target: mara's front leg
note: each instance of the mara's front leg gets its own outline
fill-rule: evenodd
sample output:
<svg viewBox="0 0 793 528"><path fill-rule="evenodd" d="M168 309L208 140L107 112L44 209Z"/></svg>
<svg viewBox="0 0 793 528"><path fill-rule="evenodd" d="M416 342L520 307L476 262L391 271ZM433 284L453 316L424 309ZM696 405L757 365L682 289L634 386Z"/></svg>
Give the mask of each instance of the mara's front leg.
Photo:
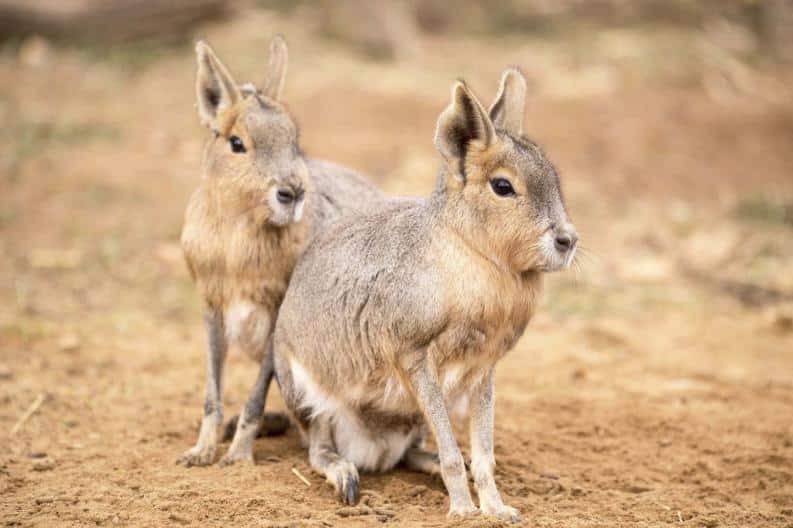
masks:
<svg viewBox="0 0 793 528"><path fill-rule="evenodd" d="M487 374L472 391L471 398L470 418L471 470L479 498L481 512L485 514L518 523L520 517L518 510L503 503L494 479L494 473L495 463L493 433L494 427L494 371L492 367Z"/></svg>
<svg viewBox="0 0 793 528"><path fill-rule="evenodd" d="M253 463L253 444L259 430L265 406L267 393L274 373L274 358L272 344L272 335L267 340L266 351L260 365L256 381L247 401L237 421L237 427L231 444L228 451L219 463L224 466L239 462Z"/></svg>
<svg viewBox="0 0 793 528"><path fill-rule="evenodd" d="M450 498L449 516L464 516L476 513L477 509L473 503L468 485L464 461L454 435L437 376L426 360L422 359L418 365L408 373L420 407L435 437L439 453L440 469L442 478Z"/></svg>
<svg viewBox="0 0 793 528"><path fill-rule="evenodd" d="M187 467L208 465L213 462L217 446L218 429L223 419L223 405L222 401L223 381L223 372L227 349L227 345L222 314L217 311L209 310L205 316L205 323L208 337L207 370L207 383L203 417L197 442L195 446L183 453L177 462L183 464Z"/></svg>

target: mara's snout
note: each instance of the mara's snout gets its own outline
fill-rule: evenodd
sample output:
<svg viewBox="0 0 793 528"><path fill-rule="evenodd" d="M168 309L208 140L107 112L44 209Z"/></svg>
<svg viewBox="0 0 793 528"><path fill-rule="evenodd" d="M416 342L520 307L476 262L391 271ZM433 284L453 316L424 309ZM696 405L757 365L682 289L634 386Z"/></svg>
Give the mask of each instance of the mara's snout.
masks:
<svg viewBox="0 0 793 528"><path fill-rule="evenodd" d="M298 188L288 187L282 187L277 190L276 195L278 202L284 205L289 205L295 202L302 200L304 193L303 189L299 187Z"/></svg>
<svg viewBox="0 0 793 528"><path fill-rule="evenodd" d="M303 215L305 192L302 186L298 185L281 185L273 187L270 197L271 208L273 212L271 221L275 224L281 226L300 221Z"/></svg>
<svg viewBox="0 0 793 528"><path fill-rule="evenodd" d="M543 250L546 260L545 271L551 272L567 268L572 262L575 256L578 239L578 235L574 226L570 223L565 223L560 225L553 225L546 233L543 238Z"/></svg>

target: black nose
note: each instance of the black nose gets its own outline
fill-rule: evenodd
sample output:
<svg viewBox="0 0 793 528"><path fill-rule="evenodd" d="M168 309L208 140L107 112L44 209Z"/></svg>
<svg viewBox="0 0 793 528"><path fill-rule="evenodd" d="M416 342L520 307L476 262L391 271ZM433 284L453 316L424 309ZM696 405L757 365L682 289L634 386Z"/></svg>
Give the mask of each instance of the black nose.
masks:
<svg viewBox="0 0 793 528"><path fill-rule="evenodd" d="M295 194L293 190L289 188L280 188L276 194L277 200L281 203L286 205L289 204L295 200Z"/></svg>
<svg viewBox="0 0 793 528"><path fill-rule="evenodd" d="M577 236L566 233L562 233L555 236L555 246L557 250L561 253L565 253L569 251L575 244L577 240Z"/></svg>

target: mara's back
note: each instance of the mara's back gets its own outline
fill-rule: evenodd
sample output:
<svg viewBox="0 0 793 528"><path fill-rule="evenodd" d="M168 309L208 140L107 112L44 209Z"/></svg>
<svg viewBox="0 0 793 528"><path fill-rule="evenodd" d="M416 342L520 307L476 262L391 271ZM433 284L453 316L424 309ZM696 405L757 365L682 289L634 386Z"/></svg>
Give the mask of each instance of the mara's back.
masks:
<svg viewBox="0 0 793 528"><path fill-rule="evenodd" d="M312 188L307 203L309 210L309 219L312 233L319 233L340 216L349 213L355 214L367 211L384 198L382 192L358 173L346 167L329 161L313 159L307 159L305 163L312 183Z"/></svg>
<svg viewBox="0 0 793 528"><path fill-rule="evenodd" d="M333 385L344 380L345 372L365 377L385 367L400 352L394 347L399 343L409 347L430 339L442 324L440 317L441 291L440 277L426 260L432 241L432 217L426 213L430 206L427 200L382 198L375 207L358 215L346 216L315 237L294 270L292 283L282 303L275 335L276 348L303 363L311 370L311 366L333 365L339 373L338 379L330 376L323 381Z"/></svg>

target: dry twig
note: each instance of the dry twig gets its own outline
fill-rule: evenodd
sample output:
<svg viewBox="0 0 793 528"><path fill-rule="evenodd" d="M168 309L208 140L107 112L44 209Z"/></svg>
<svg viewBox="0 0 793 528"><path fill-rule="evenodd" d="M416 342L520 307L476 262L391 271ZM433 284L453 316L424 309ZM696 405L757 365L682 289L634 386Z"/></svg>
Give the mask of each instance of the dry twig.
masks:
<svg viewBox="0 0 793 528"><path fill-rule="evenodd" d="M311 483L310 482L306 477L301 474L297 468L293 467L292 471L307 487L311 487Z"/></svg>
<svg viewBox="0 0 793 528"><path fill-rule="evenodd" d="M16 434L39 408L43 403L45 401L46 397L45 393L40 393L24 414L20 418L15 424L11 430L10 435L12 436Z"/></svg>

